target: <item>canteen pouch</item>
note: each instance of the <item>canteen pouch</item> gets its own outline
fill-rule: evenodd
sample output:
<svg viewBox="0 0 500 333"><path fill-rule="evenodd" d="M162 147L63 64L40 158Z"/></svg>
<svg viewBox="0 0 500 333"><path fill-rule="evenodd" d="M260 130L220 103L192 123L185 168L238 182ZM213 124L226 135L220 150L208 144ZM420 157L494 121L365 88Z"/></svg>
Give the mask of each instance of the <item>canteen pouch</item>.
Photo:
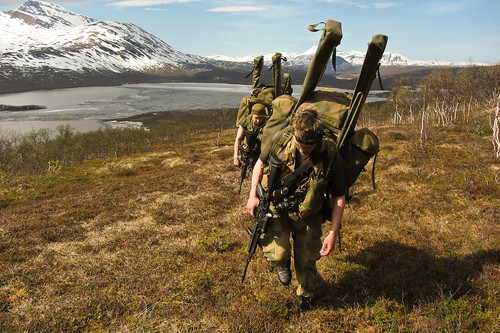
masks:
<svg viewBox="0 0 500 333"><path fill-rule="evenodd" d="M304 218L316 214L321 211L322 206L325 201L325 194L327 187L327 183L326 179L320 178L315 176L311 176L306 184L307 186L305 197L303 201L299 205L299 217Z"/></svg>

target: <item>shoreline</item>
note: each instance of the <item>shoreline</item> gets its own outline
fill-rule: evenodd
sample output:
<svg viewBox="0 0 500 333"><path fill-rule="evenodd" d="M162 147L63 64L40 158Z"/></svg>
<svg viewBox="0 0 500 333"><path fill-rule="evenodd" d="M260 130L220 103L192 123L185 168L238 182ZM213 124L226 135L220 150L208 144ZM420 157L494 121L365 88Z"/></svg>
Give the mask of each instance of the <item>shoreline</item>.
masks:
<svg viewBox="0 0 500 333"><path fill-rule="evenodd" d="M12 105L0 104L0 112L4 111L7 112L27 111L38 110L45 109L48 107L41 105L22 105L18 106L16 105Z"/></svg>
<svg viewBox="0 0 500 333"><path fill-rule="evenodd" d="M215 122L224 122L223 118L231 118L231 121L235 121L236 116L238 109L237 107L233 107L229 108L198 109L190 110L179 110L161 111L145 113L128 117L108 119L102 120L102 123L113 124L120 126L126 126L126 124L132 124L135 128L140 122L143 128L151 129L158 128L162 128L166 126L182 126L182 124L196 124L200 125Z"/></svg>

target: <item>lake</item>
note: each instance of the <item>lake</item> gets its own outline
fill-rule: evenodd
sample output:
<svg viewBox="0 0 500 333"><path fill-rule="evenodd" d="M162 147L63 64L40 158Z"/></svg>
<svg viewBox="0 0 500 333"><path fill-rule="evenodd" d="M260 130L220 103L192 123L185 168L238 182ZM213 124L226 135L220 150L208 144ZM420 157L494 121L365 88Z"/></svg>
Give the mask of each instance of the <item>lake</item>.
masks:
<svg viewBox="0 0 500 333"><path fill-rule="evenodd" d="M155 84L148 83L108 87L89 87L49 90L0 95L0 104L13 105L44 105L46 109L26 111L0 112L0 129L24 133L34 130L45 128L56 129L58 125L68 124L77 131L82 132L124 125L119 122L109 122L105 120L124 118L139 114L164 111L227 108L238 108L241 98L250 94L251 85L208 83L161 83ZM294 87L294 97L299 97L301 89L300 85ZM141 125L125 123L126 126Z"/></svg>
<svg viewBox="0 0 500 333"><path fill-rule="evenodd" d="M62 124L68 124L78 131L82 132L116 126L116 123L105 122L106 119L124 118L143 113L177 110L193 110L206 108L210 109L215 108L238 107L242 97L248 95L251 90L251 85L187 83L162 83L158 84L142 84L126 85L115 87L90 87L37 91L0 95L0 104L13 105L45 105L46 109L26 111L7 112L0 112L0 128L24 133L34 129L49 128L53 129Z"/></svg>

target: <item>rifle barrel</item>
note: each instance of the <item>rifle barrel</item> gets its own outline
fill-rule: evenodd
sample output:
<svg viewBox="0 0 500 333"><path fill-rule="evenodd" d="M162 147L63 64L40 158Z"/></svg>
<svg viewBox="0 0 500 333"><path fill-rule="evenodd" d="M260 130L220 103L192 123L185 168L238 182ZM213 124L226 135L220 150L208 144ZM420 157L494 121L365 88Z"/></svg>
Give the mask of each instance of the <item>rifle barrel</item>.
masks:
<svg viewBox="0 0 500 333"><path fill-rule="evenodd" d="M241 192L242 185L244 180L246 176L248 164L249 163L245 161L242 165L241 168L242 168L240 176L240 181L238 194L242 193Z"/></svg>
<svg viewBox="0 0 500 333"><path fill-rule="evenodd" d="M252 257L256 250L258 244L258 240L260 236L260 228L259 223L255 223L254 230L250 232L248 227L246 230L251 236L251 240L248 249L248 254L246 262L240 282L241 282L242 284L245 279L247 270Z"/></svg>

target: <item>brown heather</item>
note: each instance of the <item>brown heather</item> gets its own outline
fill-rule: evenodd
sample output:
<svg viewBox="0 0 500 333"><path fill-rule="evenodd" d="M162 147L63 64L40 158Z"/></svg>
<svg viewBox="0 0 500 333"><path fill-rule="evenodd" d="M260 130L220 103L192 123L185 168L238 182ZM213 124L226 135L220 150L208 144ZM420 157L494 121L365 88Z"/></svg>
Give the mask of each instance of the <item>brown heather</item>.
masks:
<svg viewBox="0 0 500 333"><path fill-rule="evenodd" d="M112 159L90 161L47 174L34 176L2 188L2 196L12 198L0 211L0 312L0 329L7 332L70 331L192 331L251 332L302 331L423 332L494 331L499 329L500 299L499 160L492 157L489 139L473 134L434 130L425 156L420 156L413 142L418 130L410 126L386 125L373 128L382 141L376 168L377 191L371 189L369 172L363 175L354 189L354 195L346 211L342 229L342 251L319 261L320 282L316 309L302 317L297 315L294 306L294 287L281 287L259 249L252 260L246 282L239 283L245 259L248 239L243 227L253 223L244 210L248 187L242 195L237 195L239 171L231 166L234 129L223 130L219 147L214 145L217 133L213 132L192 136L188 142L153 152Z"/></svg>
<svg viewBox="0 0 500 333"><path fill-rule="evenodd" d="M235 128L173 136L147 151L115 158L97 158L41 173L0 177L0 332L372 332L500 332L500 160L494 157L490 134L456 127L427 126L425 144L421 139L421 124L391 124L387 122L369 126L382 140L376 166L376 191L371 187L371 163L351 191L353 195L342 223L342 250L318 261L319 279L316 309L300 317L296 312L294 282L288 287L282 287L259 249L254 255L245 282L240 283L249 238L243 228L253 223L245 209L249 180L245 180L243 193L238 197L239 171L232 166L232 150ZM236 110L222 112L233 122Z"/></svg>

